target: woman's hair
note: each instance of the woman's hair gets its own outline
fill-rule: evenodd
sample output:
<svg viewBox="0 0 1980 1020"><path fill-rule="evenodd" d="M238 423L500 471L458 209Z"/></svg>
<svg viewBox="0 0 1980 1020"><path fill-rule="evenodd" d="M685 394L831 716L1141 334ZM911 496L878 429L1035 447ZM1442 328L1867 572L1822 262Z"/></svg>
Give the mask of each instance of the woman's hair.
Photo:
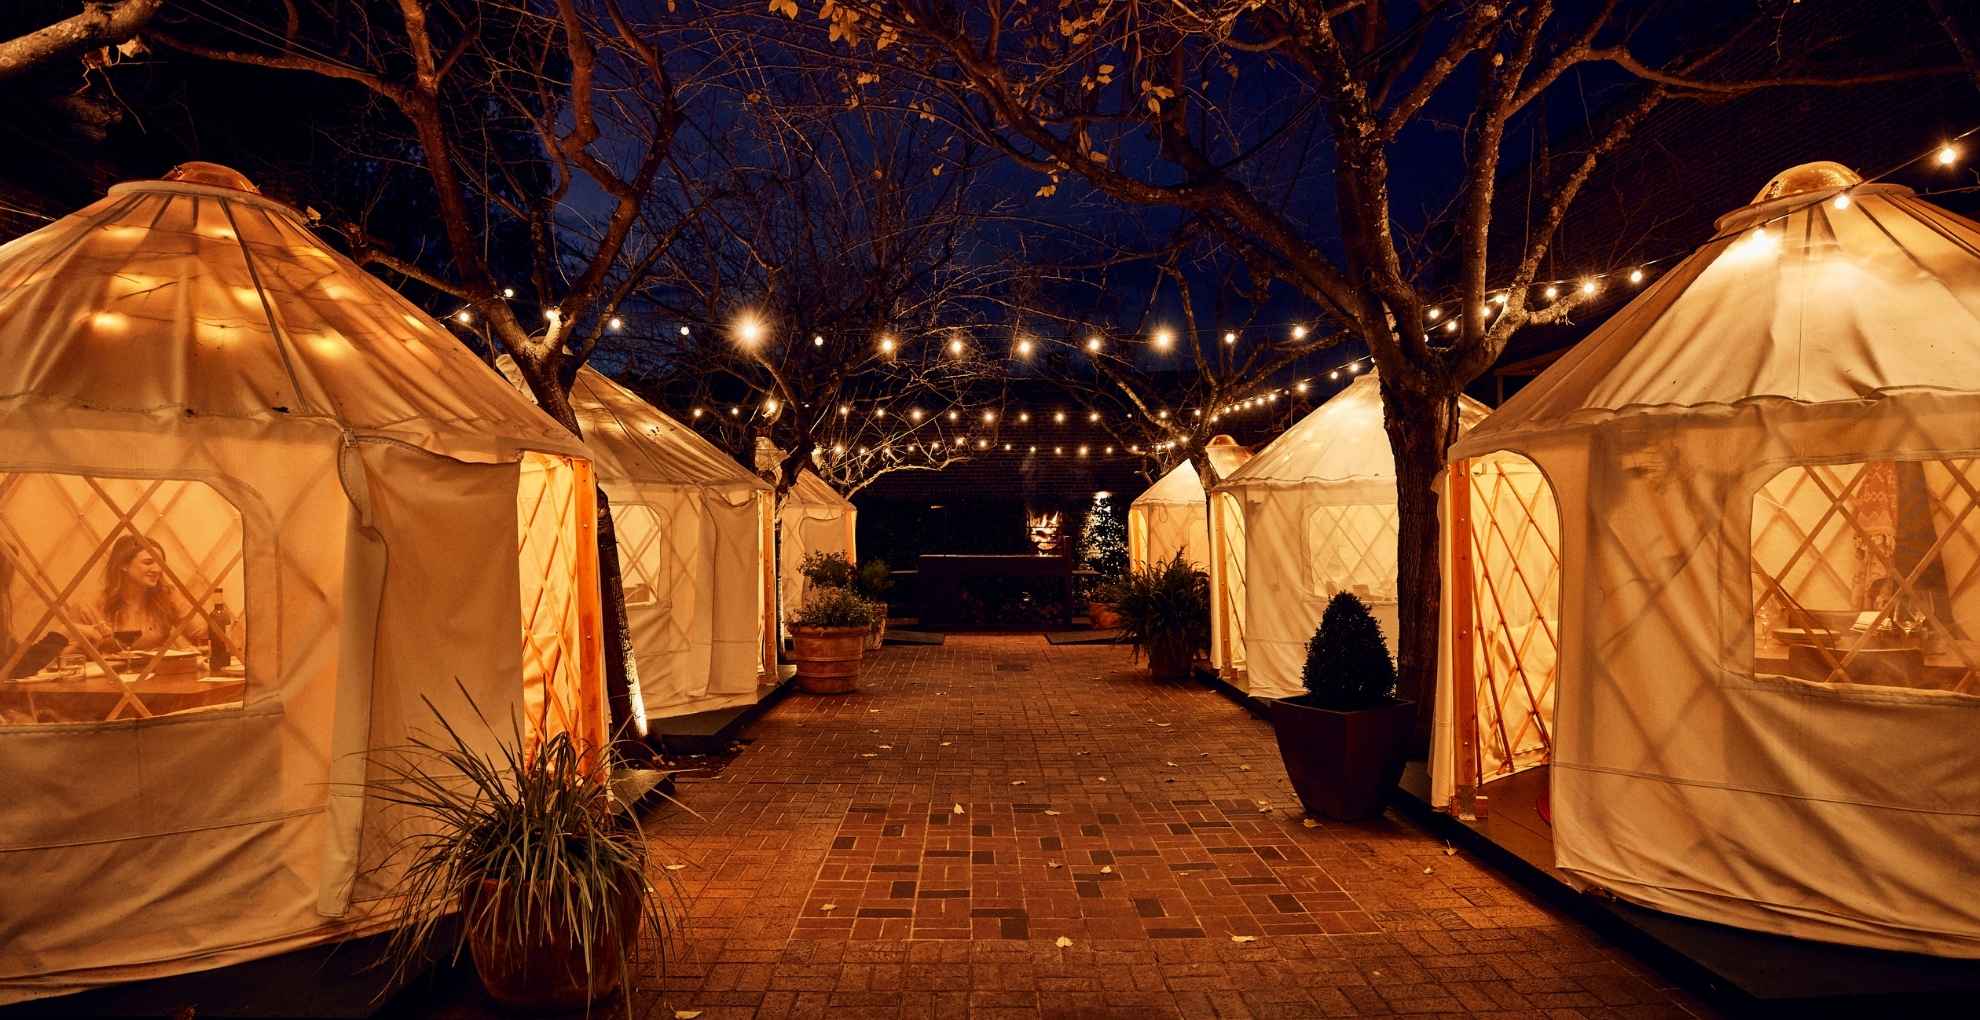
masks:
<svg viewBox="0 0 1980 1020"><path fill-rule="evenodd" d="M125 533L114 540L105 564L102 610L106 623L113 623L126 607L124 584L129 566L140 554L148 552L163 565L165 558L164 552L156 543L135 534ZM178 616L177 609L167 584L160 585L142 594L141 612L163 624L168 624Z"/></svg>

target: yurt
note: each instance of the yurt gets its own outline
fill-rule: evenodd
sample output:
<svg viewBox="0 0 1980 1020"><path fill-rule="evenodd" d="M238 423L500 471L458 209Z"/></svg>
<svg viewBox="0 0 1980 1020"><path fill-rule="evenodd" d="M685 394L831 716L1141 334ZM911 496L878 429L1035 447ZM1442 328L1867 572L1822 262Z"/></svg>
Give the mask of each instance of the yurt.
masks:
<svg viewBox="0 0 1980 1020"><path fill-rule="evenodd" d="M643 704L648 718L664 718L755 703L760 680L775 673L772 487L709 442L593 368L578 371L569 397L610 507L618 543L620 572Z"/></svg>
<svg viewBox="0 0 1980 1020"><path fill-rule="evenodd" d="M1244 585L1220 610L1229 614L1222 632L1240 636L1231 653L1242 669L1232 682L1255 697L1285 697L1301 693L1305 651L1329 599L1338 592L1352 592L1368 604L1394 648L1397 623L1397 563L1398 517L1394 461L1384 424L1384 410L1378 377L1372 372L1358 377L1287 430L1215 488L1213 494L1240 525L1228 532L1243 539L1234 552ZM1460 396L1460 429L1469 429L1489 412L1481 403Z"/></svg>
<svg viewBox="0 0 1980 1020"><path fill-rule="evenodd" d="M814 472L807 468L800 470L791 488L786 492L777 511L777 557L780 595L780 621L788 618L802 603L806 582L799 569L804 557L813 552L840 553L856 564L856 507ZM760 469L781 455L765 440L759 438L757 456Z"/></svg>
<svg viewBox="0 0 1980 1020"><path fill-rule="evenodd" d="M1204 453L1212 475L1205 481L1206 519L1210 553L1208 567L1212 610L1209 664L1226 678L1241 676L1244 669L1244 634L1233 625L1239 621L1234 608L1245 598L1244 521L1234 500L1216 495L1221 484L1252 458L1252 450L1237 443L1231 436L1219 434L1206 442Z"/></svg>
<svg viewBox="0 0 1980 1020"><path fill-rule="evenodd" d="M1186 458L1130 503L1128 518L1128 543L1132 568L1139 570L1166 561L1180 551L1187 562L1206 570L1210 562L1206 496L1194 464Z"/></svg>
<svg viewBox="0 0 1980 1020"><path fill-rule="evenodd" d="M1465 811L1482 786L1530 766L1548 765L1555 864L1569 878L1658 910L1786 935L1949 956L1980 957L1975 851L1980 845L1980 443L1980 225L1830 162L1782 172L1749 205L1719 219L1717 236L1668 272L1454 446L1444 494L1444 614L1433 768L1434 798Z"/></svg>
<svg viewBox="0 0 1980 1020"><path fill-rule="evenodd" d="M527 740L566 730L598 747L607 724L601 687L591 466L578 442L475 358L442 326L314 237L301 217L223 166L189 163L164 180L119 184L105 199L0 248L0 575L6 629L0 691L0 863L0 1003L233 963L376 929L384 918L391 814L366 791L382 752L435 725L426 698L470 741L490 749L496 733L474 722L477 708L506 734L519 715Z"/></svg>

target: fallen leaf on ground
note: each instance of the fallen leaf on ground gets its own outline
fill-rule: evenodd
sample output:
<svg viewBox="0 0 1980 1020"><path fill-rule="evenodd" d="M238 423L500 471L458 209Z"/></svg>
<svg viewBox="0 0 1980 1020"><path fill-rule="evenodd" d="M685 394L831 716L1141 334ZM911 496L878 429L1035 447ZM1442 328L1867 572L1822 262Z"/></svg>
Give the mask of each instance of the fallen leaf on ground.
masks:
<svg viewBox="0 0 1980 1020"><path fill-rule="evenodd" d="M951 746L953 742L949 741L943 741L940 746L946 747Z"/></svg>
<svg viewBox="0 0 1980 1020"><path fill-rule="evenodd" d="M823 912L830 912L836 910L836 904L827 903L820 906L820 910Z"/></svg>
<svg viewBox="0 0 1980 1020"><path fill-rule="evenodd" d="M1257 941L1257 936L1247 935L1231 935L1231 941L1235 943L1248 943Z"/></svg>
<svg viewBox="0 0 1980 1020"><path fill-rule="evenodd" d="M1109 874L1113 873L1113 869L1111 865L1102 866L1101 873L1104 874Z"/></svg>
<svg viewBox="0 0 1980 1020"><path fill-rule="evenodd" d="M1010 786L1019 786L1026 785L1026 781L1021 779L1011 781Z"/></svg>
<svg viewBox="0 0 1980 1020"><path fill-rule="evenodd" d="M1309 817L1302 819L1302 826L1310 829L1319 827L1315 819Z"/></svg>
<svg viewBox="0 0 1980 1020"><path fill-rule="evenodd" d="M1061 862L1055 860L1046 862L1049 869L1058 869L1062 867Z"/></svg>
<svg viewBox="0 0 1980 1020"><path fill-rule="evenodd" d="M1161 722L1156 725L1162 728L1167 728L1172 726L1172 724L1167 722Z"/></svg>
<svg viewBox="0 0 1980 1020"><path fill-rule="evenodd" d="M1062 813L1056 810L1051 810L1049 809L1043 812L1045 815L1052 816L1056 816Z"/></svg>
<svg viewBox="0 0 1980 1020"><path fill-rule="evenodd" d="M892 745L888 744L881 744L877 746L883 750L892 749Z"/></svg>
<svg viewBox="0 0 1980 1020"><path fill-rule="evenodd" d="M1073 940L1065 936L1061 936L1056 940L1055 945L1060 948L1069 948L1073 946Z"/></svg>
<svg viewBox="0 0 1980 1020"><path fill-rule="evenodd" d="M870 753L862 753L860 756L863 758L876 758L878 754L869 752Z"/></svg>
<svg viewBox="0 0 1980 1020"><path fill-rule="evenodd" d="M695 1020L703 1015L703 1011L699 1010L677 1010L673 1013L675 1020Z"/></svg>
<svg viewBox="0 0 1980 1020"><path fill-rule="evenodd" d="M1169 767L1180 767L1178 763L1173 761L1165 761L1165 765Z"/></svg>
<svg viewBox="0 0 1980 1020"><path fill-rule="evenodd" d="M1427 875L1432 874L1434 869L1431 867L1426 866L1423 870L1423 873Z"/></svg>
<svg viewBox="0 0 1980 1020"><path fill-rule="evenodd" d="M1108 781L1107 777L1101 776L1103 777L1097 777L1097 781L1103 783Z"/></svg>
<svg viewBox="0 0 1980 1020"><path fill-rule="evenodd" d="M966 813L964 807L959 803L953 804L953 814L962 815Z"/></svg>
<svg viewBox="0 0 1980 1020"><path fill-rule="evenodd" d="M1457 852L1456 848L1447 843L1444 852L1446 856L1454 856Z"/></svg>
<svg viewBox="0 0 1980 1020"><path fill-rule="evenodd" d="M872 709L869 709L869 714L878 714L880 710L876 708Z"/></svg>
<svg viewBox="0 0 1980 1020"><path fill-rule="evenodd" d="M683 863L674 863L665 865L665 870L672 871L676 871L686 869L687 865Z"/></svg>
<svg viewBox="0 0 1980 1020"><path fill-rule="evenodd" d="M1250 766L1242 764L1238 766L1240 771L1251 771Z"/></svg>

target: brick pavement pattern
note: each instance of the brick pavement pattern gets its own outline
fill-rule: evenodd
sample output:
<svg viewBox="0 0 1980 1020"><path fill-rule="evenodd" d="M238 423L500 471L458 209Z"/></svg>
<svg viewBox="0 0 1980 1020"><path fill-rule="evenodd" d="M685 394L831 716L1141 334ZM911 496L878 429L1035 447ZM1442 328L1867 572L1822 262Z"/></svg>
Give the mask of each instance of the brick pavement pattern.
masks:
<svg viewBox="0 0 1980 1020"><path fill-rule="evenodd" d="M1040 635L951 636L943 647L892 647L869 655L858 693L833 698L793 694L753 725L748 748L715 779L682 778L678 798L697 815L665 807L646 819L658 875L677 883L689 919L662 968L642 980L635 1012L662 1019L697 1012L701 1020L741 1017L1283 1017L1420 1014L1508 1017L1688 1017L1702 1010L1637 963L1393 814L1371 824L1307 823L1286 780L1269 727L1217 692L1194 684L1156 684L1116 646L1050 646Z"/></svg>

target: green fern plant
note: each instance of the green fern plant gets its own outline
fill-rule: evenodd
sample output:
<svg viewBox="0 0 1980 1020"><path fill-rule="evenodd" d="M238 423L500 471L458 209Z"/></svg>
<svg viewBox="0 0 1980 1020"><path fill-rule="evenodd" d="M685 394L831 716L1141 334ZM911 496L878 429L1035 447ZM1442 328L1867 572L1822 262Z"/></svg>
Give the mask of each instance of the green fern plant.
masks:
<svg viewBox="0 0 1980 1020"><path fill-rule="evenodd" d="M1116 610L1121 618L1122 639L1134 645L1136 656L1152 648L1172 649L1187 656L1208 650L1210 633L1208 576L1178 553L1167 562L1132 571L1121 580Z"/></svg>
<svg viewBox="0 0 1980 1020"><path fill-rule="evenodd" d="M1339 592L1329 600L1316 633L1309 642L1301 679L1307 691L1301 700L1314 707L1345 711L1376 707L1392 699L1397 684L1394 664L1379 624L1361 599L1349 592Z"/></svg>

